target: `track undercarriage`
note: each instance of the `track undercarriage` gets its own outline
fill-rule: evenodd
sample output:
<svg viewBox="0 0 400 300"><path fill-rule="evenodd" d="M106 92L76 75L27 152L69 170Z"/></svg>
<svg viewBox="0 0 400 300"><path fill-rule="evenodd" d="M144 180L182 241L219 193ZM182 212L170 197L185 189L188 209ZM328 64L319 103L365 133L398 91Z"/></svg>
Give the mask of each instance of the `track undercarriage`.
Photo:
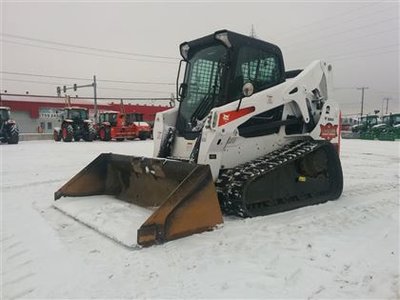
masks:
<svg viewBox="0 0 400 300"><path fill-rule="evenodd" d="M319 141L310 140L308 141L297 141L287 145L280 149L260 158L239 166L235 168L221 171L216 184L221 208L224 213L230 215L237 215L243 217L251 217L276 213L314 204L321 203L338 198L342 191L343 181L340 161L336 150L331 143Z"/></svg>

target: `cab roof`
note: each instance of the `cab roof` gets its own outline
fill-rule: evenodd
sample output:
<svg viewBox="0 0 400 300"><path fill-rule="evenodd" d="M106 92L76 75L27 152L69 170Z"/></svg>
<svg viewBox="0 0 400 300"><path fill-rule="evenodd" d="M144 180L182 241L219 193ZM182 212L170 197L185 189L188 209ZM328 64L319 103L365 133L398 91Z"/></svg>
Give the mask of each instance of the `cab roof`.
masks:
<svg viewBox="0 0 400 300"><path fill-rule="evenodd" d="M232 49L239 48L243 46L249 46L270 52L282 57L282 53L280 49L277 45L270 43L264 41L256 38L244 35L231 31L223 29L225 30L219 30L212 34L196 39L192 41L182 43L180 46L181 47L186 44L189 46L188 58L190 59L192 50L209 46L219 42L224 45L226 45L219 39L215 37L222 34L226 34Z"/></svg>

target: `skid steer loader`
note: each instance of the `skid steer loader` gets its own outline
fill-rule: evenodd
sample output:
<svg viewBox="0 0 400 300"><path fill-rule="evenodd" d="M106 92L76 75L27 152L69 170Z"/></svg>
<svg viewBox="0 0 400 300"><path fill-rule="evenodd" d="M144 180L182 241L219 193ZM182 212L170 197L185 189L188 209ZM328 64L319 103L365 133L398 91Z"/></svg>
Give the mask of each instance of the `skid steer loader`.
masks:
<svg viewBox="0 0 400 300"><path fill-rule="evenodd" d="M341 195L343 184L342 172L339 158L340 130L340 113L338 105L332 98L332 66L322 61L315 61L303 70L285 71L281 50L276 45L226 30L215 33L180 45L181 60L178 71L177 82L178 106L157 114L154 127L154 158L128 156L109 153L101 155L63 186L55 193L56 205L60 210L111 237L112 228L122 224L104 225L112 219L119 223L124 218L137 218L136 222L144 222L137 232L137 243L142 246L148 246L212 229L223 222L222 213L246 217L261 216L336 199ZM135 205L149 208L150 216L122 215L139 208ZM109 208L122 213L110 214L105 221L95 223L98 216L106 214ZM135 225L126 225L130 228L118 228L119 232L136 230ZM92 203L80 205L80 201L70 204L76 199L84 199ZM59 199L64 196L79 196L84 198ZM96 196L92 195L115 195L121 202L108 196ZM184 70L183 78L179 75Z"/></svg>

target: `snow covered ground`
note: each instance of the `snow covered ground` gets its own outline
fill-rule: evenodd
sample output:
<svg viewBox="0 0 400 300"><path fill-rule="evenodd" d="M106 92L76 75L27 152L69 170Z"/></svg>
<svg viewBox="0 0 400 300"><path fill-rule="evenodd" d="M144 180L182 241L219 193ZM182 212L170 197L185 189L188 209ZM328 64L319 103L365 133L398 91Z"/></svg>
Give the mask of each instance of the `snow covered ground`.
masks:
<svg viewBox="0 0 400 300"><path fill-rule="evenodd" d="M1 145L1 292L4 299L23 298L321 298L399 298L399 142L342 140L342 161L345 185L342 197L336 201L274 215L249 219L226 218L222 228L149 248L138 250L127 249L61 213L52 206L54 192L63 184L102 152L113 152L126 154L152 156L152 141L73 143L56 143L52 141L39 141L21 142L17 145ZM122 229L132 231L136 228Z"/></svg>

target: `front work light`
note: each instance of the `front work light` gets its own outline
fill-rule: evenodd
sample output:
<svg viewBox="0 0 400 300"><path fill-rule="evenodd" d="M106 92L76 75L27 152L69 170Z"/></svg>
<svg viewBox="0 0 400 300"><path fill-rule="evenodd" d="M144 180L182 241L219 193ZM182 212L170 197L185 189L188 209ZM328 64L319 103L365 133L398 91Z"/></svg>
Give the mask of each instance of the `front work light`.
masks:
<svg viewBox="0 0 400 300"><path fill-rule="evenodd" d="M221 41L227 48L231 48L232 46L231 42L229 40L228 36L228 32L224 30L225 31L217 31L214 35L214 39Z"/></svg>

